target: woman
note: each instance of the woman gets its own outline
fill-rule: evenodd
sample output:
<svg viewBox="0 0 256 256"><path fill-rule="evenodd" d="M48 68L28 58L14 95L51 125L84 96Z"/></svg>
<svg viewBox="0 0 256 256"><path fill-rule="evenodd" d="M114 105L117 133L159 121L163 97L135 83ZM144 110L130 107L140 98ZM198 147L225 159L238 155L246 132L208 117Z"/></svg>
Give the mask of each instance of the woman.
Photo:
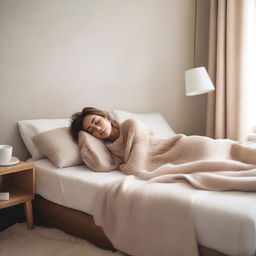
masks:
<svg viewBox="0 0 256 256"><path fill-rule="evenodd" d="M80 112L73 114L71 118L71 133L74 140L79 141L79 131L85 131L97 138L103 140L106 146L112 155L120 159L121 159L119 167L120 171L127 174L135 174L139 170L145 168L142 159L139 160L137 157L143 155L143 148L140 146L147 143L143 140L143 136L141 136L140 140L137 140L136 145L133 145L133 151L127 149L127 145L129 147L134 139L131 133L137 130L136 138L140 134L145 132L145 135L149 133L149 132L143 125L138 123L138 121L130 119L122 123L121 125L110 116L107 112L91 107L86 107ZM114 142L118 141L118 143Z"/></svg>
<svg viewBox="0 0 256 256"><path fill-rule="evenodd" d="M178 134L165 139L155 136L142 124L138 120L129 119L120 124L116 121L112 119L108 113L92 107L88 107L72 116L71 133L74 139L79 141L79 131L85 131L97 138L103 140L105 145L112 155L121 159L119 169L123 173L137 175L144 179L148 179L154 177L165 174L176 173L185 173L207 171L218 171L233 170L231 171L243 170L252 168L252 166L244 163L256 163L255 153L255 150L250 152L245 148L234 141L221 139L217 140L202 136L186 136L182 134Z"/></svg>

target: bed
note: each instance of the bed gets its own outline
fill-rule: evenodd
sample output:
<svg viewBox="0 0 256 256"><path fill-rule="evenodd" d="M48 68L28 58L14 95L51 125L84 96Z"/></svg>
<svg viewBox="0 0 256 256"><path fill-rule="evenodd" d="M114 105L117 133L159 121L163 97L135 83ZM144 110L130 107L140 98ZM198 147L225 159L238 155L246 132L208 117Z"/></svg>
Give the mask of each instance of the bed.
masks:
<svg viewBox="0 0 256 256"><path fill-rule="evenodd" d="M117 171L96 173L92 171L83 164L62 168L57 167L47 158L40 158L36 161L35 158L29 159L36 165L36 190L37 196L34 204L35 218L38 223L58 227L69 233L86 239L104 248L115 249L100 227L96 226L93 220L92 214L95 198L101 187L108 183L125 178L125 175ZM197 239L201 255L256 255L256 194L248 192L239 192L235 191L225 192L198 190L186 183L177 183L169 184L174 191L179 191L182 196L184 190L189 190L192 197L196 192L196 199L193 205L193 213ZM162 132L166 135L172 131L160 121L155 122L157 116L143 116L142 121L148 124L153 131L152 123L161 123ZM126 112L119 112L119 117L123 120L128 117ZM188 200L184 193L184 201ZM141 116L135 116L135 118L141 118ZM160 130L156 126L155 130ZM62 127L63 123L58 125Z"/></svg>
<svg viewBox="0 0 256 256"><path fill-rule="evenodd" d="M241 192L225 192L205 191L201 190L194 205L194 212L198 242L203 247L209 248L227 255L255 255L255 243L256 231L255 227L256 221L256 204L252 205L256 198L255 193ZM37 209L38 218L45 222L54 223L53 217L49 212L47 216L42 216L42 212L49 211L43 208L50 205L54 208L55 204L65 206L57 209L62 212L65 209L73 209L78 212L87 214L86 216L91 219L92 209L96 194L103 184L110 182L116 179L124 178L125 175L117 171L106 173L96 173L87 168L83 165L66 168L56 168L47 158L32 162L36 165L36 193L41 197L37 197L35 204ZM190 186L184 183L172 184L174 190L180 190L181 194L185 186ZM106 241L101 237L102 246L106 248L111 248L111 244ZM69 227L63 228L69 230ZM101 243L96 241L96 244ZM92 241L94 239L88 238Z"/></svg>

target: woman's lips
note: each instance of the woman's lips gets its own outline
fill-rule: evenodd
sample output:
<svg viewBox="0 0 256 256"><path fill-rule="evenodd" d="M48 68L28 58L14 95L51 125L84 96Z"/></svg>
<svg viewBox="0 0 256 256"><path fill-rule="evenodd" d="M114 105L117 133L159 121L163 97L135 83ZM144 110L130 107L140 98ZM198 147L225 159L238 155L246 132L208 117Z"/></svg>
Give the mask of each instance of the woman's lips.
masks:
<svg viewBox="0 0 256 256"><path fill-rule="evenodd" d="M101 136L104 136L106 131L106 129L102 132Z"/></svg>

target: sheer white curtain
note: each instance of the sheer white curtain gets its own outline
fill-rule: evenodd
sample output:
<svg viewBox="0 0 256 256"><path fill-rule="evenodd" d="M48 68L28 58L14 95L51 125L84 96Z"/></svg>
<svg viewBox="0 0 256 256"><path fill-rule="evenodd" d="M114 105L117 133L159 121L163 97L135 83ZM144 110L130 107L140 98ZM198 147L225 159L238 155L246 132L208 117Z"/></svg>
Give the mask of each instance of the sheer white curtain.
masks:
<svg viewBox="0 0 256 256"><path fill-rule="evenodd" d="M248 56L247 75L247 82L248 86L247 91L247 119L248 135L248 139L256 142L256 0L248 0L249 7L248 14L248 36L247 45L248 43L247 52Z"/></svg>

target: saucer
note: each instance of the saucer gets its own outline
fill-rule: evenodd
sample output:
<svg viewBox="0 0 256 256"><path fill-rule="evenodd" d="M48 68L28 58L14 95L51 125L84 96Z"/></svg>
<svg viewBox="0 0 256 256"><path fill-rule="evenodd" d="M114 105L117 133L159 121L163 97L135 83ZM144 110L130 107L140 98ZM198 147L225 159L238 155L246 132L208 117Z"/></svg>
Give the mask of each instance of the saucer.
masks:
<svg viewBox="0 0 256 256"><path fill-rule="evenodd" d="M7 166L14 165L20 162L20 160L16 157L13 156L9 162L4 162L6 163L0 162L0 166Z"/></svg>

